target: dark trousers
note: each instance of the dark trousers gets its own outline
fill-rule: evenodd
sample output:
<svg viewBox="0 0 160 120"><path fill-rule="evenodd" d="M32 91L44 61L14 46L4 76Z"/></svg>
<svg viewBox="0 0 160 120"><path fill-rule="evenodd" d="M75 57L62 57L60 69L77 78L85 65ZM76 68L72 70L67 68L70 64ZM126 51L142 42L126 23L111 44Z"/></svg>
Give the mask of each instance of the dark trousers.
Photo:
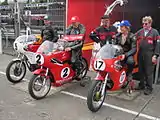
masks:
<svg viewBox="0 0 160 120"><path fill-rule="evenodd" d="M133 58L133 56L128 56L130 57L126 58L125 63L127 64L128 68L127 74L130 75L132 75L132 72L134 68L135 62Z"/></svg>
<svg viewBox="0 0 160 120"><path fill-rule="evenodd" d="M72 50L71 53L72 57L71 55L71 62L74 70L77 69L79 69L81 66L80 67L81 63L81 59L82 53L81 49L77 49L79 50Z"/></svg>
<svg viewBox="0 0 160 120"><path fill-rule="evenodd" d="M139 75L140 73L140 84L139 84L142 88L143 86L150 90L154 89L152 88L153 80L154 66L152 62L152 57L153 53L152 52L148 52L146 51L145 53L141 52L139 52L138 57Z"/></svg>
<svg viewBox="0 0 160 120"><path fill-rule="evenodd" d="M133 56L128 56L130 57L125 58L125 60L121 61L122 65L126 65L127 63L127 69L128 67L127 72L128 80L131 81L132 79L132 72L134 68L135 62Z"/></svg>

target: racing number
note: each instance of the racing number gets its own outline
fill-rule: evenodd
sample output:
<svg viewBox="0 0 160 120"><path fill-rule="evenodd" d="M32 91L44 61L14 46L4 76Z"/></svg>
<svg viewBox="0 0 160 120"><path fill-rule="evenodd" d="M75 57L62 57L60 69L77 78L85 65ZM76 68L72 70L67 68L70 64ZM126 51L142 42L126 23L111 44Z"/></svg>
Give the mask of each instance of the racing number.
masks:
<svg viewBox="0 0 160 120"><path fill-rule="evenodd" d="M95 65L96 69L101 69L102 65L103 65L103 61L96 61L96 67Z"/></svg>
<svg viewBox="0 0 160 120"><path fill-rule="evenodd" d="M68 68L65 68L63 71L63 77L64 79L67 75L68 77Z"/></svg>
<svg viewBox="0 0 160 120"><path fill-rule="evenodd" d="M38 54L36 57L37 61L36 59L36 63L40 64L41 63L40 58L41 60L41 55Z"/></svg>
<svg viewBox="0 0 160 120"><path fill-rule="evenodd" d="M121 74L119 81L121 83L123 83L125 81L126 75L125 71L124 70Z"/></svg>
<svg viewBox="0 0 160 120"><path fill-rule="evenodd" d="M70 69L68 67L64 68L61 72L61 78L65 78L68 77L69 73L70 75Z"/></svg>
<svg viewBox="0 0 160 120"><path fill-rule="evenodd" d="M102 70L103 71L104 70L106 66L103 60L101 59L97 59L94 63L94 69L97 70Z"/></svg>

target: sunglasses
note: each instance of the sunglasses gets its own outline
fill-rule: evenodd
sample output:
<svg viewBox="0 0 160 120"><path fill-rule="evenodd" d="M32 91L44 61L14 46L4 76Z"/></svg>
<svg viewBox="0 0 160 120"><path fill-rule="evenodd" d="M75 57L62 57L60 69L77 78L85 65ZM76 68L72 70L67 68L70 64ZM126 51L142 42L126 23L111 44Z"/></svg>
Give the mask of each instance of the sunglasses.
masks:
<svg viewBox="0 0 160 120"><path fill-rule="evenodd" d="M143 25L148 25L150 23L143 23Z"/></svg>

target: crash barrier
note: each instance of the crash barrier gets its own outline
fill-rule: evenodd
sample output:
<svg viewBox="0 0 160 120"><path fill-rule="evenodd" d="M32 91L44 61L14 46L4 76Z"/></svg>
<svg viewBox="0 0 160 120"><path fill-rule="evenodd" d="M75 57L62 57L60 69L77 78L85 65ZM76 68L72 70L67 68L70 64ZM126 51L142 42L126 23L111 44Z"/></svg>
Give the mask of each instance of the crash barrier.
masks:
<svg viewBox="0 0 160 120"><path fill-rule="evenodd" d="M65 31L66 21L66 0L59 0L59 2L54 2L48 6L47 15L50 16L53 22L53 26L56 27L58 27L60 31Z"/></svg>
<svg viewBox="0 0 160 120"><path fill-rule="evenodd" d="M2 52L5 54L14 55L15 53L13 49L13 43L15 39L14 38L14 33L9 33L5 31L2 31Z"/></svg>
<svg viewBox="0 0 160 120"><path fill-rule="evenodd" d="M58 28L60 30L58 31L64 32L66 24L66 0L58 0L58 3L57 1L53 1L50 3L43 3L43 5L40 3L36 4L27 4L25 5L23 10L26 11L28 11L28 8L32 8L29 12L31 16L31 21L29 21L30 20L25 17L29 16L24 14L23 13L24 19L20 19L23 21L25 18L25 21L28 21L31 27L32 31L32 34L37 34L41 33L33 32L34 31L40 31L43 25L43 17L47 15L50 16L53 22L53 26ZM6 52L13 51L13 43L15 39L14 22L13 20L14 16L13 16L11 11L7 9L9 9L10 8L5 8L3 11L5 15L1 16L3 19L3 26L7 28L3 31L2 32L3 51L7 51L6 50L8 51ZM25 24L24 26L21 22L20 24L20 29L21 27L20 34L20 35L24 35L25 33L24 28L25 30ZM59 36L61 39L62 34L60 32ZM9 16L10 20L8 20L8 18ZM39 9L35 8L38 7ZM12 6L7 6L10 7ZM9 50L10 49L12 50Z"/></svg>
<svg viewBox="0 0 160 120"><path fill-rule="evenodd" d="M8 46L8 32L4 25L2 24L1 23L0 32L0 53L4 52L3 51L3 48L7 48Z"/></svg>
<svg viewBox="0 0 160 120"><path fill-rule="evenodd" d="M1 28L1 32L0 35L1 35L1 39L2 39L2 49L3 47L7 47L7 44L8 44L8 35L5 35L5 34L8 34L7 29L5 27L4 24L1 23L1 27L0 28ZM3 43L5 42L5 45ZM5 40L5 41L4 41ZM4 41L4 42L3 42Z"/></svg>
<svg viewBox="0 0 160 120"><path fill-rule="evenodd" d="M14 33L8 33L8 31L2 31L2 35L3 43L3 48L7 48L12 45L11 42L11 37L13 39L14 37ZM13 41L13 40L12 40L12 41Z"/></svg>
<svg viewBox="0 0 160 120"><path fill-rule="evenodd" d="M2 31L0 27L0 54L2 54Z"/></svg>

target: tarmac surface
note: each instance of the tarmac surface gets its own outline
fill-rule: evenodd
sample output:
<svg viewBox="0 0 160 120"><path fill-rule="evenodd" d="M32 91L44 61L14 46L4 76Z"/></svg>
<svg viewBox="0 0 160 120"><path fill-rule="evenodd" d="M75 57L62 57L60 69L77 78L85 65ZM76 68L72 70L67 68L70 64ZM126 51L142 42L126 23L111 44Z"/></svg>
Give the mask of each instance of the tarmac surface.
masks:
<svg viewBox="0 0 160 120"><path fill-rule="evenodd" d="M87 94L89 86L91 81L89 80L85 80L85 87L81 87L77 81L71 82L73 83L66 84L62 87L56 88L52 88L52 89L47 97L41 100L33 100L28 93L28 82L32 75L32 73L28 72L23 81L17 84L13 84L8 81L5 75L5 70L10 61L16 57L12 56L3 54L4 55L0 55L0 82L1 80L0 87L0 120L160 120L160 91L160 86L156 85L154 86L154 90L152 95L146 96L141 92L134 91L133 94L130 95L125 92L118 91L114 92L108 92L103 106L97 113L93 113L87 108L86 99ZM94 79L95 73L91 72L88 72L88 76Z"/></svg>

